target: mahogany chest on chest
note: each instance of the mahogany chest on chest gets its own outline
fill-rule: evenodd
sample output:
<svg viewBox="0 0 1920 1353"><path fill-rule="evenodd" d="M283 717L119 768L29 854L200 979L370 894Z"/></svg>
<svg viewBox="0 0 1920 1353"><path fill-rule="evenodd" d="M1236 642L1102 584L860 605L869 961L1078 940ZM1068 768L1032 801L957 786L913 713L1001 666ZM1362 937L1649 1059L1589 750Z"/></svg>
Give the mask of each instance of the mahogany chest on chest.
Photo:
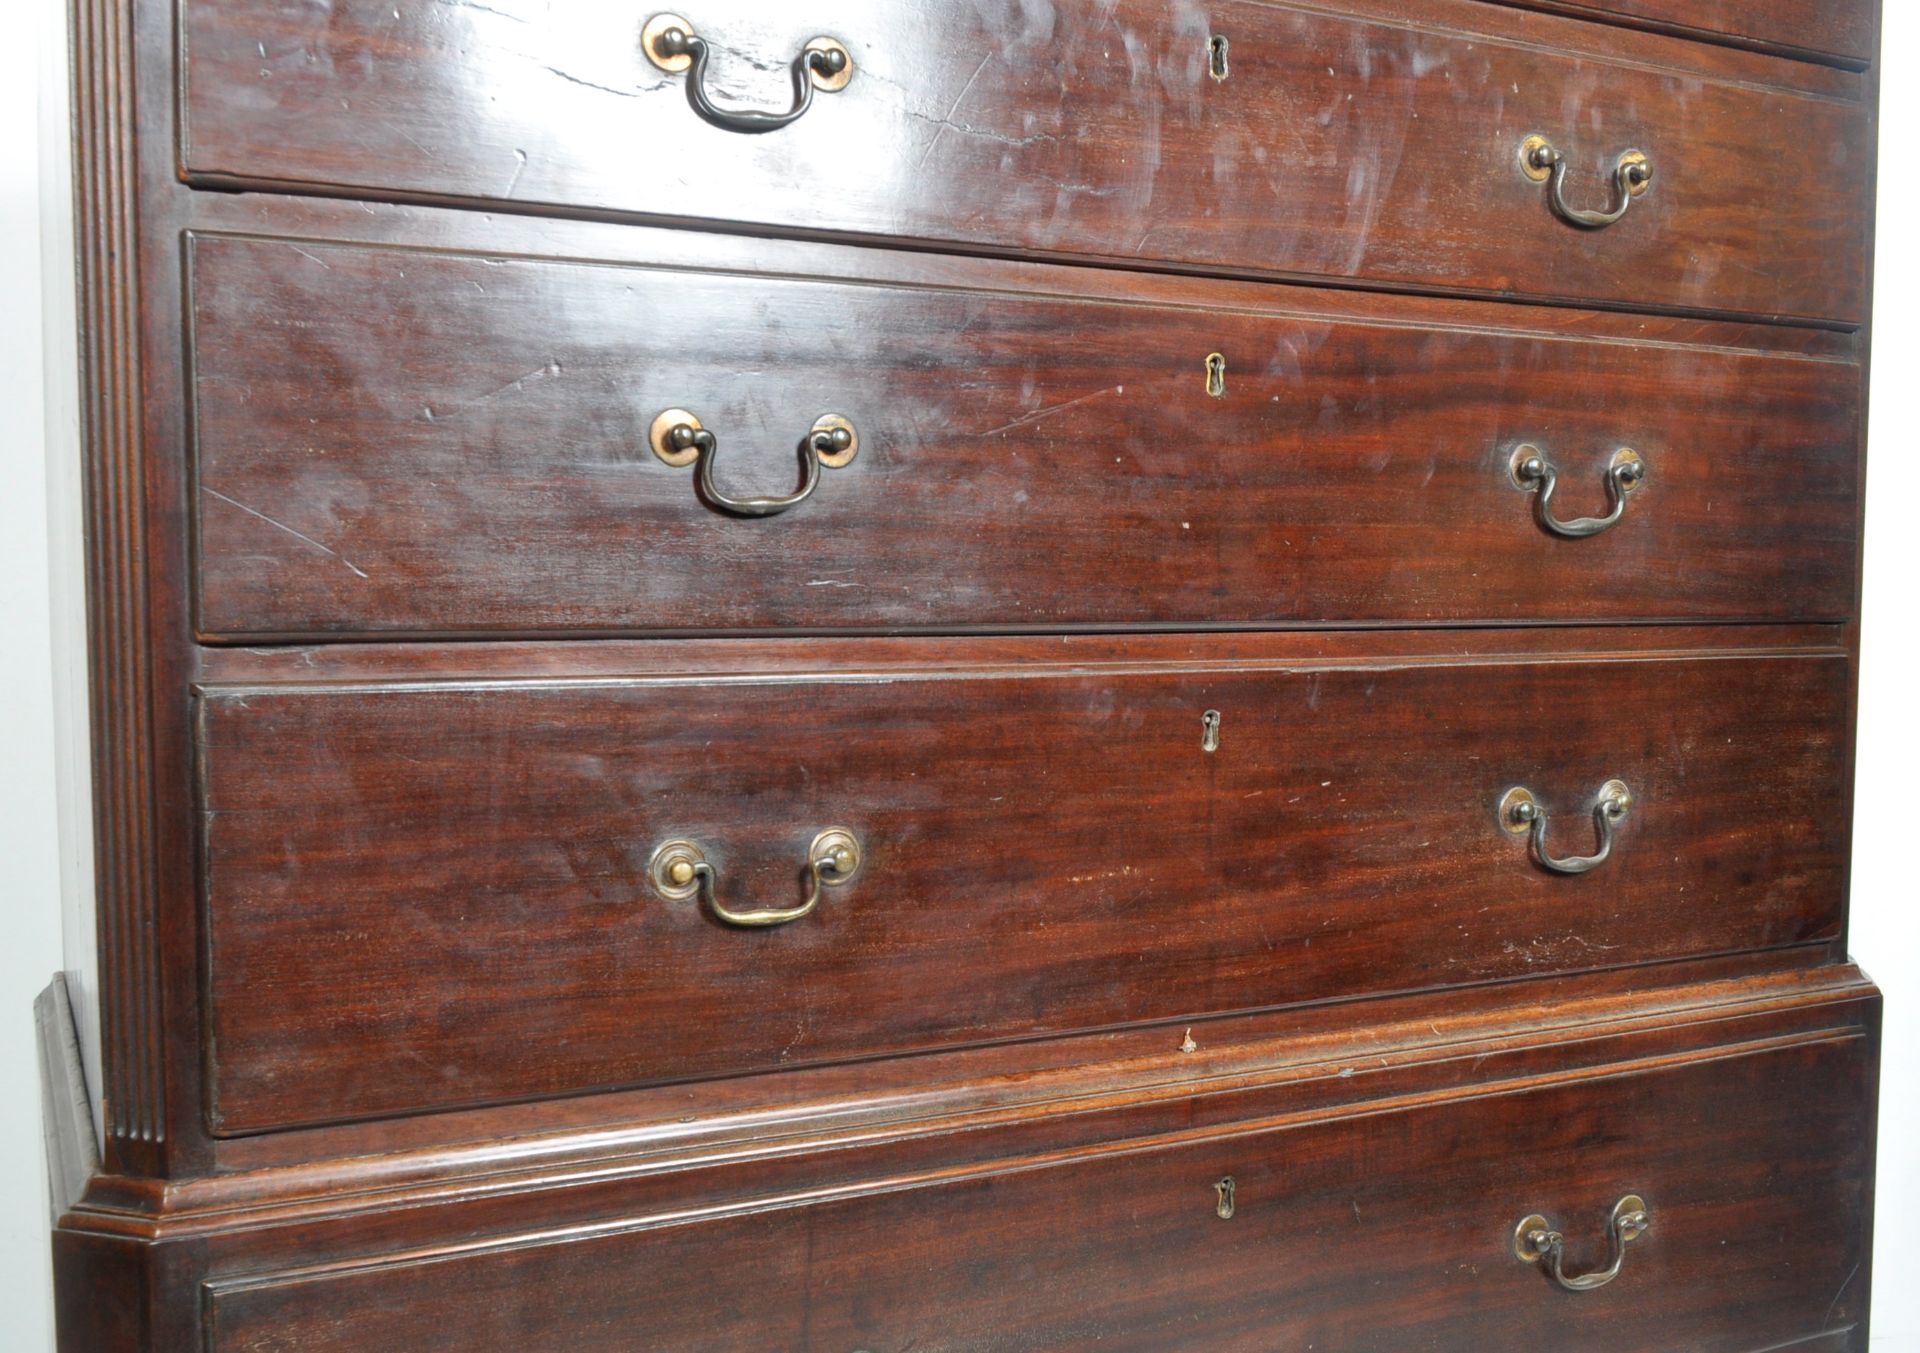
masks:
<svg viewBox="0 0 1920 1353"><path fill-rule="evenodd" d="M75 0L102 1022L101 1161L54 1231L63 1350L348 1353L424 1350L1559 1350L1865 1353L1880 994L1845 957L1879 28L1872 0L858 0L821 6L736 0L674 14L599 0Z"/></svg>

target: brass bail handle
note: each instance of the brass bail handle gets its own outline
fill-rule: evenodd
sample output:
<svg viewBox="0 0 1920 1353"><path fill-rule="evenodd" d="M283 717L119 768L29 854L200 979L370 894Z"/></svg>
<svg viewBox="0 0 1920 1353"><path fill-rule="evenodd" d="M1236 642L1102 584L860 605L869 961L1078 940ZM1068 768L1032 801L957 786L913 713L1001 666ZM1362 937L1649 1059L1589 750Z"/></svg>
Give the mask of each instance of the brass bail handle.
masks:
<svg viewBox="0 0 1920 1353"><path fill-rule="evenodd" d="M1504 795L1499 808L1499 824L1509 833L1529 836L1531 853L1541 866L1554 873L1572 875L1589 872L1607 861L1613 848L1616 825L1627 816L1633 801L1632 794L1623 781L1609 780L1600 790L1593 807L1598 847L1591 856L1554 857L1549 851L1547 841L1549 818L1530 790L1516 786Z"/></svg>
<svg viewBox="0 0 1920 1353"><path fill-rule="evenodd" d="M1647 156L1638 150L1627 150L1618 157L1614 173L1616 205L1605 211L1577 209L1570 206L1565 198L1565 182L1569 168L1564 154L1544 137L1533 135L1524 140L1520 150L1520 160L1524 172L1535 182L1550 182L1550 198L1554 211L1564 220L1580 229L1595 230L1613 225L1624 217L1632 203L1649 189L1653 180L1653 168Z"/></svg>
<svg viewBox="0 0 1920 1353"><path fill-rule="evenodd" d="M1626 510L1629 495L1646 480L1647 465L1638 453L1627 447L1616 451L1603 477L1603 483L1610 509L1604 517L1586 517L1563 521L1553 515L1551 504L1560 477L1557 468L1538 448L1528 445L1517 449L1511 461L1510 474L1516 485L1533 493L1534 514L1540 526L1551 534L1566 538L1584 538L1600 534L1619 523Z"/></svg>
<svg viewBox="0 0 1920 1353"><path fill-rule="evenodd" d="M815 91L833 93L845 89L853 76L853 59L846 45L831 37L817 37L805 44L790 66L795 100L789 110L779 113L723 108L714 103L706 91L706 75L712 49L687 20L677 15L662 13L649 18L642 31L642 47L648 59L659 69L675 74L686 72L688 99L697 113L711 124L727 130L748 134L768 133L793 124L811 108Z"/></svg>
<svg viewBox="0 0 1920 1353"><path fill-rule="evenodd" d="M1648 1206L1641 1196L1629 1194L1616 1204L1610 1216L1609 1229L1611 1252L1609 1265L1603 1270L1582 1276L1569 1276L1565 1271L1564 1238L1543 1216L1536 1214L1522 1218L1514 1232L1514 1253L1522 1263L1541 1265L1558 1286L1569 1292L1589 1292L1608 1285L1619 1277L1624 1264L1627 1246L1644 1234L1651 1226Z"/></svg>
<svg viewBox="0 0 1920 1353"><path fill-rule="evenodd" d="M860 868L863 852L859 841L849 829L835 827L824 830L815 837L807 853L807 893L804 901L797 907L736 911L723 904L718 897L718 872L700 845L688 840L673 840L662 844L654 852L649 865L649 879L656 892L669 900L684 900L698 895L714 918L735 927L762 928L792 923L810 915L820 903L824 888L844 886Z"/></svg>
<svg viewBox="0 0 1920 1353"><path fill-rule="evenodd" d="M860 437L852 421L832 413L818 417L798 447L805 468L802 486L793 493L781 496L731 497L714 483L714 463L717 457L718 439L693 413L677 408L663 411L654 419L648 439L659 460L676 468L697 462L696 485L700 498L732 516L760 518L783 514L810 499L819 484L822 467L837 469L848 465L858 453Z"/></svg>

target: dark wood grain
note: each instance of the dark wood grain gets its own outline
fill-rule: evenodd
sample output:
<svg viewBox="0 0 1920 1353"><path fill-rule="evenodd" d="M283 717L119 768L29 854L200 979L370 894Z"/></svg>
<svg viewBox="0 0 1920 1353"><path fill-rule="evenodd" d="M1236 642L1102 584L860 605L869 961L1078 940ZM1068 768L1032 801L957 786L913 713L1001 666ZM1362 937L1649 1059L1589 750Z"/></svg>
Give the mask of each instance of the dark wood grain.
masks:
<svg viewBox="0 0 1920 1353"><path fill-rule="evenodd" d="M561 14L537 0L406 6L359 0L314 9L254 0L184 3L183 167L197 179L609 211L765 230L875 234L967 247L1564 300L1853 322L1864 315L1866 265L1860 237L1873 144L1857 83L1840 99L1763 86L1813 68L1460 0L1348 0L1342 12L1228 0L1204 12L1143 0L1075 0L1045 7L863 0L818 14L763 0L693 20L720 50L711 78L720 99L768 107L790 97L784 67L823 26L851 45L855 79L782 132L751 137L709 126L689 108L681 80L650 65L637 40L646 14L610 0L580 0ZM1618 155L1638 147L1656 162L1657 183L1618 226L1588 234L1554 217L1543 188L1521 173L1518 148L1534 132L1566 151L1580 201L1601 204ZM1230 38L1230 78L1209 77L1212 34Z"/></svg>
<svg viewBox="0 0 1920 1353"><path fill-rule="evenodd" d="M1708 40L1739 41L1851 64L1865 64L1876 55L1876 7L1871 0L1507 0L1529 7L1582 16L1643 23Z"/></svg>
<svg viewBox="0 0 1920 1353"><path fill-rule="evenodd" d="M215 1350L524 1349L1131 1349L1525 1350L1539 1348L1745 1353L1844 1330L1864 1319L1865 1290L1854 1282L1867 1245L1856 1215L1871 1173L1861 1110L1871 1059L1857 1037L1347 1121L1090 1158L930 1187L633 1233L612 1226L560 1241L215 1287L210 1309ZM1513 1224L1537 1209L1562 1227L1582 1268L1604 1265L1604 1218L1626 1192L1645 1196L1654 1222L1611 1287L1573 1297L1509 1252ZM1235 1217L1215 1216L1215 1181L1236 1179Z"/></svg>
<svg viewBox="0 0 1920 1353"><path fill-rule="evenodd" d="M139 306L141 253L135 200L141 170L135 154L134 17L128 6L109 0L75 0L75 227L84 483L89 524L86 572L92 780L93 876L97 911L104 1153L115 1168L158 1166L168 1133L161 961L155 944L164 853L159 825L164 793L156 771L165 758L156 706L185 635L165 643L168 588L151 580L159 570L149 552L148 431L142 417L143 344Z"/></svg>
<svg viewBox="0 0 1920 1353"><path fill-rule="evenodd" d="M1665 1057L1729 1041L1769 1039L1845 1023L1879 999L1858 969L1811 946L1376 997L1220 1016L1172 1025L1138 1025L880 1059L790 1068L780 1074L691 1082L219 1139L219 1172L170 1185L167 1202L180 1225L215 1216L239 1227L290 1215L439 1205L463 1198L505 1170L524 1180L565 1177L587 1164L604 1180L660 1175L663 1162L706 1171L693 1191L736 1200L764 1196L771 1175L816 1183L982 1163L1005 1157L1009 1139L1048 1151L1103 1147L1203 1121L1219 1126L1277 1113L1324 1113L1384 1097L1466 1090L1485 1082L1592 1070L1620 1059L1619 1040L1631 1040L1634 1057ZM797 1151L781 1168L730 1181L731 1168L776 1140ZM91 1189L89 1205L141 1206L137 1183ZM681 1177L661 1182L661 1206L679 1207L690 1189ZM1000 1138L974 1130L990 1123L1009 1130Z"/></svg>
<svg viewBox="0 0 1920 1353"><path fill-rule="evenodd" d="M1229 632L1081 633L1039 635L683 637L672 640L489 640L211 647L203 650L199 681L206 686L410 684L665 678L681 682L744 676L869 681L936 674L959 677L1001 676L1026 669L1129 675L1339 667L1792 656L1836 658L1849 654L1846 625L1647 625L1385 629L1374 627Z"/></svg>
<svg viewBox="0 0 1920 1353"><path fill-rule="evenodd" d="M158 1297L151 1283L152 1247L125 1237L73 1228L54 1231L52 1248L55 1307L59 1353L146 1353L164 1346L155 1339L152 1315ZM176 1309L185 1304L174 1298Z"/></svg>
<svg viewBox="0 0 1920 1353"><path fill-rule="evenodd" d="M859 76L786 132L752 142L708 127L633 48L645 12L606 4L74 0L90 633L101 916L103 1163L54 1234L62 1353L235 1348L862 1347L1518 1347L1866 1350L1877 996L1844 955L1875 68L1862 0L1301 0L1197 6L979 1L703 11L719 98L771 105L797 41L825 28L855 44ZM616 356L666 350L583 275L683 282L734 350L669 306L730 430L727 484L780 478L779 347L736 298L758 288L769 318L813 327L815 389L884 374L869 408L892 414L935 384L899 360L976 344L947 384L1010 391L990 333L1032 339L1035 389L1112 397L1011 408L1056 466L1114 439L1124 343L1173 418L1200 385L1191 339L1226 334L1231 437L1153 448L1151 501L1064 562L1004 528L998 547L1097 620L1014 622L980 544L934 525L880 553L965 624L905 618L828 638L630 620L631 598L587 598L592 625L529 607L470 632L399 628L398 558L315 601L331 527L447 501L374 465L263 509L317 545L254 521L259 586L219 554L236 616L305 608L313 631L199 630L199 546L237 541L197 479L186 239L251 235L255 396L385 429L409 417L363 398L464 372L509 405L473 418L527 494L465 522L610 520L581 468L652 412ZM1631 567L1524 598L1413 550L1431 593L1381 567L1381 523L1445 519L1399 475L1423 419L1540 440L1568 463L1564 511L1591 511L1609 437L1599 389L1627 377L1706 440L1661 450L1715 473L1653 479ZM668 815L705 832L744 897L798 887L791 844L832 792L865 815L870 868L804 928L749 938L765 964L689 913L631 897L633 865ZM1228 510L1193 488L1195 445L1251 471L1247 431L1330 489L1314 567L1278 572L1249 531L1198 563L1219 597L1172 580L1156 513L1186 492L1193 531ZM1593 783L1637 756L1649 776L1611 865L1560 890L1491 828L1476 776L1538 780L1566 849ZM1598 1219L1631 1172L1662 1220L1597 1302L1545 1293L1505 1252L1519 1206L1552 1211L1594 1258ZM1655 154L1659 180L1618 227L1588 236L1559 224L1512 157L1527 131L1564 141L1581 203L1623 145ZM1338 408L1341 463L1292 425L1266 439L1237 380L1278 373L1283 337ZM906 445L970 474L960 396L943 391L948 425L891 430L823 488L867 496ZM402 549L418 615L449 615L447 520L427 511ZM493 258L532 354L433 289ZM323 260L416 257L425 273L341 270L369 316L358 332L274 237ZM266 318L359 341L293 383ZM1213 1158L1240 1149L1256 1188L1235 1223L1212 1219ZM218 1020L237 1020L240 1112L220 1122ZM226 416L287 450L292 422L221 390ZM540 328L598 341L544 389ZM766 573L831 561L832 543L736 574L748 598L776 595ZM1480 480L1443 460L1432 478L1478 523ZM1453 406L1394 340L1419 343L1461 388ZM787 299L833 293L884 338ZM988 600L950 590L923 557L946 552ZM1226 709L1222 750L1199 752L1199 708ZM1364 545L1383 610L1332 545ZM1212 33L1232 41L1228 81L1201 73ZM1520 397L1502 358L1560 378ZM1069 889L1079 859L1137 873ZM1354 466L1392 450L1370 502Z"/></svg>
<svg viewBox="0 0 1920 1353"><path fill-rule="evenodd" d="M134 1179L102 1178L56 1233L66 1291L85 1293L93 1280L143 1297L142 1328L111 1321L111 1300L72 1311L85 1353L205 1346L203 1295L402 1263L431 1279L438 1260L563 1236L576 1238L893 1190L934 1186L960 1178L1015 1177L1037 1166L1141 1153L1390 1113L1429 1110L1561 1084L1627 1077L1740 1055L1876 1038L1879 998L1856 970L1829 965L1792 974L1673 984L1659 972L1597 974L1505 988L1387 999L1372 1006L1380 1021L1355 1025L1327 1007L1288 1011L1279 1040L1234 1042L1221 1024L1202 1029L1203 1050L1191 1055L1158 1050L1164 1074L1153 1078L1148 1062L1104 1064L1116 1083L1088 1097L1070 1087L1103 1074L1102 1063L1061 1059L1060 1076L983 1078L961 1087L967 1102L872 1094L889 1064L801 1072L760 1081L866 1083L861 1115L835 1117L820 1103L793 1102L794 1112L715 1117L711 1088L750 1103L754 1086L690 1087L652 1095L660 1120L650 1128L607 1096L488 1111L485 1137L447 1151L421 1120L397 1120L357 1132L363 1154L335 1158L325 1134L293 1133L251 1140L256 1147L305 1140L277 1169L246 1168L158 1189ZM1860 1353L1866 1333L1859 1325L1811 1346ZM526 1125L559 1110L574 1126L560 1135L529 1134ZM973 1062L1041 1053L1045 1045L964 1053ZM1864 1266L1848 1282L1863 1304L1869 1275ZM1728 1303L1722 1315L1737 1330L1743 1309Z"/></svg>
<svg viewBox="0 0 1920 1353"><path fill-rule="evenodd" d="M1851 611L1856 497L1857 368L1848 363L1655 342L1579 341L1490 327L1342 322L1323 295L1279 296L1257 310L1199 292L1184 306L1023 295L1010 269L998 290L921 289L219 237L196 239L191 256L202 628L213 635L987 628L1661 618L1836 619ZM648 424L666 408L692 408L720 438L721 486L735 493L792 491L798 443L821 413L845 414L861 431L860 455L788 515L756 522L722 514L649 450ZM1605 511L1602 478L1616 447L1634 446L1650 469L1619 527L1586 541L1545 532L1509 468L1521 443L1537 444L1562 471L1553 509L1563 518ZM1205 362L1224 356L1223 394L1209 395Z"/></svg>
<svg viewBox="0 0 1920 1353"><path fill-rule="evenodd" d="M1088 266L1083 262L994 256L916 248L881 247L874 241L766 237L611 219L257 192L218 192L181 190L172 219L186 233L361 244L506 259L547 258L571 262L624 263L654 269L992 292L1011 289L1041 296L1260 312L1275 310L1394 326L1483 328L1640 343L1704 345L1858 362L1864 335L1841 328L1783 324L1765 319L1622 311L1591 306L1545 306L1517 299L1465 298L1349 287L1316 287L1170 271ZM180 239L172 239L172 274L179 274ZM166 338L176 345L182 333L177 312Z"/></svg>
<svg viewBox="0 0 1920 1353"><path fill-rule="evenodd" d="M730 1073L1145 1020L1788 944L1837 932L1845 861L1845 826L1822 809L1844 791L1837 711L1848 664L1812 658L1451 666L1360 665L1295 671L1118 675L1012 669L1004 677L771 680L213 691L202 702L215 1120L226 1131ZM654 847L679 836L704 844L735 907L797 906L808 842L835 824L853 829L868 851L861 875L806 920L774 931L734 931L649 892L644 875ZM1614 861L1583 879L1547 875L1496 822L1501 795L1523 783L1546 800L1560 854L1591 851L1593 795L1614 776L1641 796ZM1202 712L1223 713L1220 751L1202 752Z"/></svg>

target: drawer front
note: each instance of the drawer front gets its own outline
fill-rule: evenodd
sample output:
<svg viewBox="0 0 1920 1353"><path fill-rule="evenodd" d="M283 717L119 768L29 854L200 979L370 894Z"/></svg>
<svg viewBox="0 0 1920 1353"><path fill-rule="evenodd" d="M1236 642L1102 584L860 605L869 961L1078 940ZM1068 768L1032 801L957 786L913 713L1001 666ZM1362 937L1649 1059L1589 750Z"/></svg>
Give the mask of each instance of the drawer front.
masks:
<svg viewBox="0 0 1920 1353"><path fill-rule="evenodd" d="M1843 1332L1865 1321L1872 1067L1865 1039L1855 1036L1583 1081L1156 1149L1121 1151L981 1177L654 1229L626 1230L215 1288L209 1307L217 1353L369 1353L373 1350L793 1350L1219 1350L1328 1349L1362 1353L1564 1350L1568 1353L1752 1353L1833 1334L1819 1348L1862 1347ZM1578 1278L1609 1263L1609 1214L1629 1194L1643 1200L1650 1228L1625 1246L1619 1277L1597 1290L1569 1294L1513 1252L1515 1224L1536 1213L1564 1233L1563 1272ZM1217 1184L1233 1179L1233 1216L1221 1219Z"/></svg>
<svg viewBox="0 0 1920 1353"><path fill-rule="evenodd" d="M1352 12L1227 0L1205 9L1146 0L1066 0L1056 5L866 0L807 9L779 0L727 3L688 17L713 54L701 86L716 104L770 108L789 98L788 65L823 32L851 51L852 79L773 134L748 135L707 121L690 104L687 74L656 69L641 39L647 8L605 0L397 6L385 0L292 6L275 0L184 0L184 168L202 179L627 212L784 231L873 233L973 247L1489 293L1856 322L1863 318L1872 137L1863 103L1753 83L1798 67L1746 57L1728 68L1678 66L1728 57L1645 32L1594 29L1458 0L1406 5L1349 0ZM1569 211L1612 210L1624 152L1649 156L1655 178L1616 225L1592 232L1563 219L1522 165L1522 143L1538 134L1565 155ZM1227 78L1215 79L1213 37L1227 39Z"/></svg>
<svg viewBox="0 0 1920 1353"><path fill-rule="evenodd" d="M1007 676L932 672L680 682L672 679L209 691L199 711L215 1126L225 1132L766 1070L1082 1029L1802 943L1838 934L1846 863L1846 660L1835 656L1486 661L1445 666L1388 658L1278 670L1093 672L1034 665ZM1544 869L1500 810L1510 788L1528 788L1541 806L1548 857L1592 854L1602 835L1594 805L1614 778L1633 794L1605 865L1577 877ZM690 841L715 875L708 899L697 875L651 881L657 849ZM850 878L816 866L816 837L845 828L861 852ZM773 927L727 925L718 912L792 911L818 892L811 914Z"/></svg>
<svg viewBox="0 0 1920 1353"><path fill-rule="evenodd" d="M1355 318L1319 292L1250 301L1247 288L1195 282L1171 288L1181 302L1021 294L1021 268L986 267L1000 291L725 275L533 258L489 258L344 244L204 237L191 250L201 627L215 636L611 631L836 630L1600 619L1834 619L1851 613L1857 544L1859 371L1854 363L1698 345ZM686 409L715 437L713 484L730 496L792 493L801 480L800 445L821 414L844 415L859 438L850 464L823 467L811 498L772 518L733 516L697 491L695 466L665 464L650 445L656 415ZM1554 520L1602 516L1623 497L1619 523L1588 539L1558 536L1538 518L1540 489L1512 477L1523 444L1555 466ZM1638 453L1645 477L1622 495L1608 481L1622 447Z"/></svg>
<svg viewBox="0 0 1920 1353"><path fill-rule="evenodd" d="M1615 16L1667 26L1684 33L1741 40L1828 57L1851 63L1870 61L1876 49L1874 0L1513 0L1519 3L1584 15Z"/></svg>

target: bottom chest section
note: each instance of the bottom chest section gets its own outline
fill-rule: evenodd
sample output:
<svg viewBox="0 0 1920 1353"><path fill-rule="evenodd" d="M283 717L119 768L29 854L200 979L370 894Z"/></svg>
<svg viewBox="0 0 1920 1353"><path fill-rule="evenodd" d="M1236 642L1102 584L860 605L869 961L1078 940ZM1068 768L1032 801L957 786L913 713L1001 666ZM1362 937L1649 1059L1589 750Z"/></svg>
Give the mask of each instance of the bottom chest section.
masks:
<svg viewBox="0 0 1920 1353"><path fill-rule="evenodd" d="M1427 1038L1395 1046L1391 1030L1274 1043L1234 1075L1147 1090L1118 1069L1105 1094L944 1122L870 1124L862 1140L735 1144L651 1175L634 1160L558 1189L480 1196L399 1223L392 1216L251 1243L244 1252L256 1272L212 1277L199 1293L213 1353L363 1353L368 1350L918 1350L1567 1350L1571 1353L1863 1348L1876 1013L1867 989L1757 1002L1735 984L1713 997L1667 994L1664 1016L1633 997L1554 1029L1519 1030L1524 1000L1473 1033L1438 1011ZM359 1244L385 1229L395 1249L314 1263L291 1262L300 1245Z"/></svg>

